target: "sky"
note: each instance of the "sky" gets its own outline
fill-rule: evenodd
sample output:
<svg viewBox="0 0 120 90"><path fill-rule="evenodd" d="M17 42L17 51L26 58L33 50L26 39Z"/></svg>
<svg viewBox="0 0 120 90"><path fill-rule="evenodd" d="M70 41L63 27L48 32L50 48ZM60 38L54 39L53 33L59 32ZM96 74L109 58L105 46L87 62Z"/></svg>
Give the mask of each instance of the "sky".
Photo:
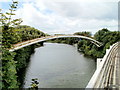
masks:
<svg viewBox="0 0 120 90"><path fill-rule="evenodd" d="M22 18L23 22L22 25L28 25L40 30L46 33L51 34L57 34L55 33L63 34L63 33L67 34L71 34L77 32L88 31L94 34L99 30L106 28L112 31L118 31L118 1L120 0L17 0L19 1L18 8L16 12L15 11L16 15L14 18ZM9 4L10 4L12 0L0 0L0 8L4 9L3 10L3 11L7 11L9 8Z"/></svg>

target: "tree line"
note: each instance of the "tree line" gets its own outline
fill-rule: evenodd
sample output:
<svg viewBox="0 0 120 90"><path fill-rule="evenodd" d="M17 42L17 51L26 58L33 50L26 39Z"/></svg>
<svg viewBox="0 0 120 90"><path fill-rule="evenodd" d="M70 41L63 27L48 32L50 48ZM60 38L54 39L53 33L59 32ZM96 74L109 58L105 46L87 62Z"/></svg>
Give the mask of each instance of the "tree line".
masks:
<svg viewBox="0 0 120 90"><path fill-rule="evenodd" d="M90 56L94 58L101 58L105 55L106 51L106 49L107 49L113 44L119 41L120 41L120 31L111 31L106 28L102 28L104 29L97 31L99 32L96 32L93 38L98 41L102 43L104 45L100 47L98 47L96 46L89 41L87 40L82 40L78 42L78 50L79 50L85 54L86 55Z"/></svg>

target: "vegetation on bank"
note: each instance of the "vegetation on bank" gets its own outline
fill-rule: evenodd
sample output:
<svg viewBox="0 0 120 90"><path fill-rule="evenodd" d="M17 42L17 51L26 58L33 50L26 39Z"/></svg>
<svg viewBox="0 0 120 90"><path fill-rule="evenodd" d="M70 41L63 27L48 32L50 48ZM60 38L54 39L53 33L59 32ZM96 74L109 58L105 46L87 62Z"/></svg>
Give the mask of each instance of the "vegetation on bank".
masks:
<svg viewBox="0 0 120 90"><path fill-rule="evenodd" d="M32 27L25 25L20 25L14 28L14 32L16 33L18 37L16 41L17 42L12 43L14 44L19 42L23 42L24 41L33 39L43 37L47 35L48 34L45 34L41 31Z"/></svg>
<svg viewBox="0 0 120 90"><path fill-rule="evenodd" d="M61 43L73 45L73 44L78 43L78 40L80 39L76 38L66 37L68 38L59 38L46 41L48 42L57 43Z"/></svg>
<svg viewBox="0 0 120 90"><path fill-rule="evenodd" d="M93 37L90 35L93 35L89 32L84 31L86 32L77 32L73 34L76 35L80 35L89 37L94 39L102 43L103 45L102 47L98 47L92 43L91 42L91 41L83 39L73 38L72 37L68 38L62 38L51 40L48 41L50 42L59 43L63 43L72 45L77 43L78 52L79 51L85 53L83 54L89 56L93 58L101 58L105 55L106 51L106 48L107 50L110 46L111 45L115 43L116 42L120 41L120 32L118 31L111 31L107 29L102 28L104 29L98 31L98 33L97 31Z"/></svg>
<svg viewBox="0 0 120 90"><path fill-rule="evenodd" d="M20 19L12 19L12 16L15 15L14 12L16 10L18 3L13 1L11 5L9 11L11 12L6 12L5 14L1 11L0 15L1 15L0 29L1 28L0 32L1 36L0 38L2 38L1 42L2 44L1 48L2 50L2 55L0 52L1 58L2 66L0 66L0 74L2 77L1 79L0 77L1 82L0 83L0 88L6 89L6 90L10 88L20 88L21 84L21 78L20 74L25 68L26 67L29 60L30 55L34 52L34 47L35 49L36 45L32 45L18 50L13 52L9 52L8 48L11 48L13 44L17 44L16 43L32 39L44 36L47 35L42 32L32 27L24 25L20 26L20 23L23 21Z"/></svg>
<svg viewBox="0 0 120 90"><path fill-rule="evenodd" d="M37 38L43 37L47 35L47 34L44 33L39 30L29 26L25 25L17 25L19 26L11 27L7 27L9 26L2 27L3 32L3 36L2 45L3 45L7 48L11 48L13 44L14 44L25 41ZM7 39L7 43L6 41ZM8 28L5 28L6 27Z"/></svg>
<svg viewBox="0 0 120 90"><path fill-rule="evenodd" d="M60 43L71 44L69 45L77 44L79 40L83 40L79 38L74 37L76 38L72 37L68 37L66 38L61 38L49 40L47 42ZM87 31L83 32L77 32L72 35L80 35L84 36L91 37L92 33L91 35L91 32L85 32ZM64 34L53 34L57 36L58 35L66 35Z"/></svg>
<svg viewBox="0 0 120 90"><path fill-rule="evenodd" d="M98 47L90 42L91 41L86 40L82 40L78 42L78 50L82 51L85 55L91 56L95 58L101 58L105 55L106 51L106 49L107 49L113 44L119 41L120 41L120 32L118 31L110 31L107 29L101 29L103 30L99 30L98 33L97 31L93 38L102 43L104 45L102 47Z"/></svg>
<svg viewBox="0 0 120 90"><path fill-rule="evenodd" d="M83 31L85 32L77 32L73 34L75 35L79 35L89 37L91 37L92 33L91 35L91 32Z"/></svg>

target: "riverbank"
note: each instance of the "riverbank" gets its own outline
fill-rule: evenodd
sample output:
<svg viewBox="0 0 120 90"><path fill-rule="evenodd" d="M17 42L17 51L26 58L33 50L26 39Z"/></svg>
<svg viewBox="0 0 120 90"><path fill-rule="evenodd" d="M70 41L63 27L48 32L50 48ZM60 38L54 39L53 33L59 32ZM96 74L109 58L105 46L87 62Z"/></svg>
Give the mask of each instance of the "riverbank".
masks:
<svg viewBox="0 0 120 90"><path fill-rule="evenodd" d="M27 66L28 67L30 60L31 55L35 52L34 49L38 47L43 46L43 43L39 43L29 46L26 47L18 50L14 52L17 54L15 55L14 60L17 61L16 69L17 71L17 75L18 77L17 78L19 87L22 88L22 87L24 83L23 84L26 71Z"/></svg>

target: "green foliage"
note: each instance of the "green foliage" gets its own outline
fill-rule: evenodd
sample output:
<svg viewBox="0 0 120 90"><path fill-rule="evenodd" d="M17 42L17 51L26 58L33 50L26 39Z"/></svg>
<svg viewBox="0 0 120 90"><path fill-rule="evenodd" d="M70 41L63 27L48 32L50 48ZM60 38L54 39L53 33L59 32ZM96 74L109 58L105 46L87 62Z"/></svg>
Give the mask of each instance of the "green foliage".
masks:
<svg viewBox="0 0 120 90"><path fill-rule="evenodd" d="M3 30L2 28L3 32L2 37L2 45L6 48L11 48L12 46L12 44L17 43L20 39L20 37L16 34L18 33L14 33L13 28L14 27L3 26Z"/></svg>
<svg viewBox="0 0 120 90"><path fill-rule="evenodd" d="M85 31L83 32L77 32L73 34L76 35L80 35L84 36L91 37L91 32L87 32Z"/></svg>
<svg viewBox="0 0 120 90"><path fill-rule="evenodd" d="M101 29L103 30L99 30L94 36L95 39L103 43L103 46L99 48L93 44L91 43L89 42L91 41L83 40L79 41L78 44L78 50L82 51L82 53L83 51L85 55L87 55L91 56L95 58L102 58L106 52L106 48L107 50L110 46L111 45L115 43L116 42L120 41L120 32L118 31L113 31L115 32L110 31L107 29Z"/></svg>
<svg viewBox="0 0 120 90"><path fill-rule="evenodd" d="M14 26L20 23L22 21L18 20L12 20L12 15L14 15L14 13L13 13L16 9L16 7L18 3L16 2L12 2L12 4L10 6L10 12L6 12L5 14L1 12L0 15L1 16L0 21L1 21L0 23L2 30L2 60L1 58L2 62L2 88L8 89L11 88L18 88L17 76L15 75L17 74L16 69L16 63L18 62L14 61L15 52L14 54L14 52L10 52L6 49L9 48L13 47L12 46L11 43L15 41L17 39L15 33L13 31L13 27L11 26Z"/></svg>
<svg viewBox="0 0 120 90"><path fill-rule="evenodd" d="M16 51L15 50L16 54L14 60L18 62L17 63L16 68L18 72L21 68L25 68L26 67L29 60L30 56L34 51L35 45L30 45L32 46L28 46L24 48L20 49Z"/></svg>
<svg viewBox="0 0 120 90"><path fill-rule="evenodd" d="M14 57L16 53L12 52L7 51L9 50L2 49L2 53L3 51L2 56L2 88L7 88L5 89L10 88L18 88L17 78L16 73L17 75L16 68L16 63L18 62L14 61Z"/></svg>
<svg viewBox="0 0 120 90"><path fill-rule="evenodd" d="M39 38L43 36L45 36L47 35L37 29L34 28L26 25L20 25L16 27L15 27L14 31L17 35L17 37L18 35L20 39L16 42L14 43L22 42L23 41L30 40L35 38Z"/></svg>
<svg viewBox="0 0 120 90"><path fill-rule="evenodd" d="M48 40L48 42L59 43L63 43L72 45L78 42L78 38L68 37L70 38L61 38L50 40Z"/></svg>
<svg viewBox="0 0 120 90"><path fill-rule="evenodd" d="M34 90L38 89L39 82L37 80L39 79L36 78L34 79L32 79L31 85L31 89L33 90L36 89Z"/></svg>
<svg viewBox="0 0 120 90"><path fill-rule="evenodd" d="M110 45L118 41L120 41L120 32L118 31L113 31L115 32L110 31L107 29L101 29L103 30L99 30L94 36L95 39L103 43L104 44L108 43L108 41Z"/></svg>
<svg viewBox="0 0 120 90"><path fill-rule="evenodd" d="M77 47L79 51L81 51L86 55L90 56L94 58L102 58L106 52L106 48L107 50L110 46L111 45L115 43L116 42L120 41L120 32L118 31L113 31L115 32L110 31L107 29L101 29L103 30L99 30L94 36L95 37L91 37L91 33L89 32L84 31L86 32L77 32L73 34L76 35L80 35L90 37L97 40L97 41L101 41L99 42L103 43L103 46L99 48L88 40L82 39L80 40L76 38L63 38L52 40L50 41L53 42L60 43L64 43L72 45L78 42L78 47Z"/></svg>
<svg viewBox="0 0 120 90"><path fill-rule="evenodd" d="M18 2L13 1L11 5L10 6L9 12L4 13L3 14L1 9L0 11L0 17L1 15L0 22L1 20L0 25L2 28L2 33L3 31L2 36L2 45L6 48L10 48L13 46L11 44L17 41L18 39L17 35L14 33L13 28L14 26L18 25L23 21L20 19L12 19L12 16L15 15L14 12L14 10L15 12L18 5Z"/></svg>
<svg viewBox="0 0 120 90"><path fill-rule="evenodd" d="M14 52L17 54L15 55L14 60L17 61L16 68L18 78L17 79L19 83L19 88L22 88L23 80L25 79L23 79L25 76L24 72L29 62L29 59L31 55L34 51L34 48L39 44L35 45L37 44L29 46L28 46L20 49ZM21 72L22 72L22 73L21 74Z"/></svg>
<svg viewBox="0 0 120 90"><path fill-rule="evenodd" d="M12 19L12 17L14 14L15 16L14 11L16 11L18 4L18 2L14 1L13 1L11 5L10 3L10 7L9 12L4 13L6 14L2 13L2 9L0 9L1 14L0 12L1 19L0 17L1 24L0 22L0 24L3 26L7 26L8 28L16 25L18 25L23 21L20 19Z"/></svg>

